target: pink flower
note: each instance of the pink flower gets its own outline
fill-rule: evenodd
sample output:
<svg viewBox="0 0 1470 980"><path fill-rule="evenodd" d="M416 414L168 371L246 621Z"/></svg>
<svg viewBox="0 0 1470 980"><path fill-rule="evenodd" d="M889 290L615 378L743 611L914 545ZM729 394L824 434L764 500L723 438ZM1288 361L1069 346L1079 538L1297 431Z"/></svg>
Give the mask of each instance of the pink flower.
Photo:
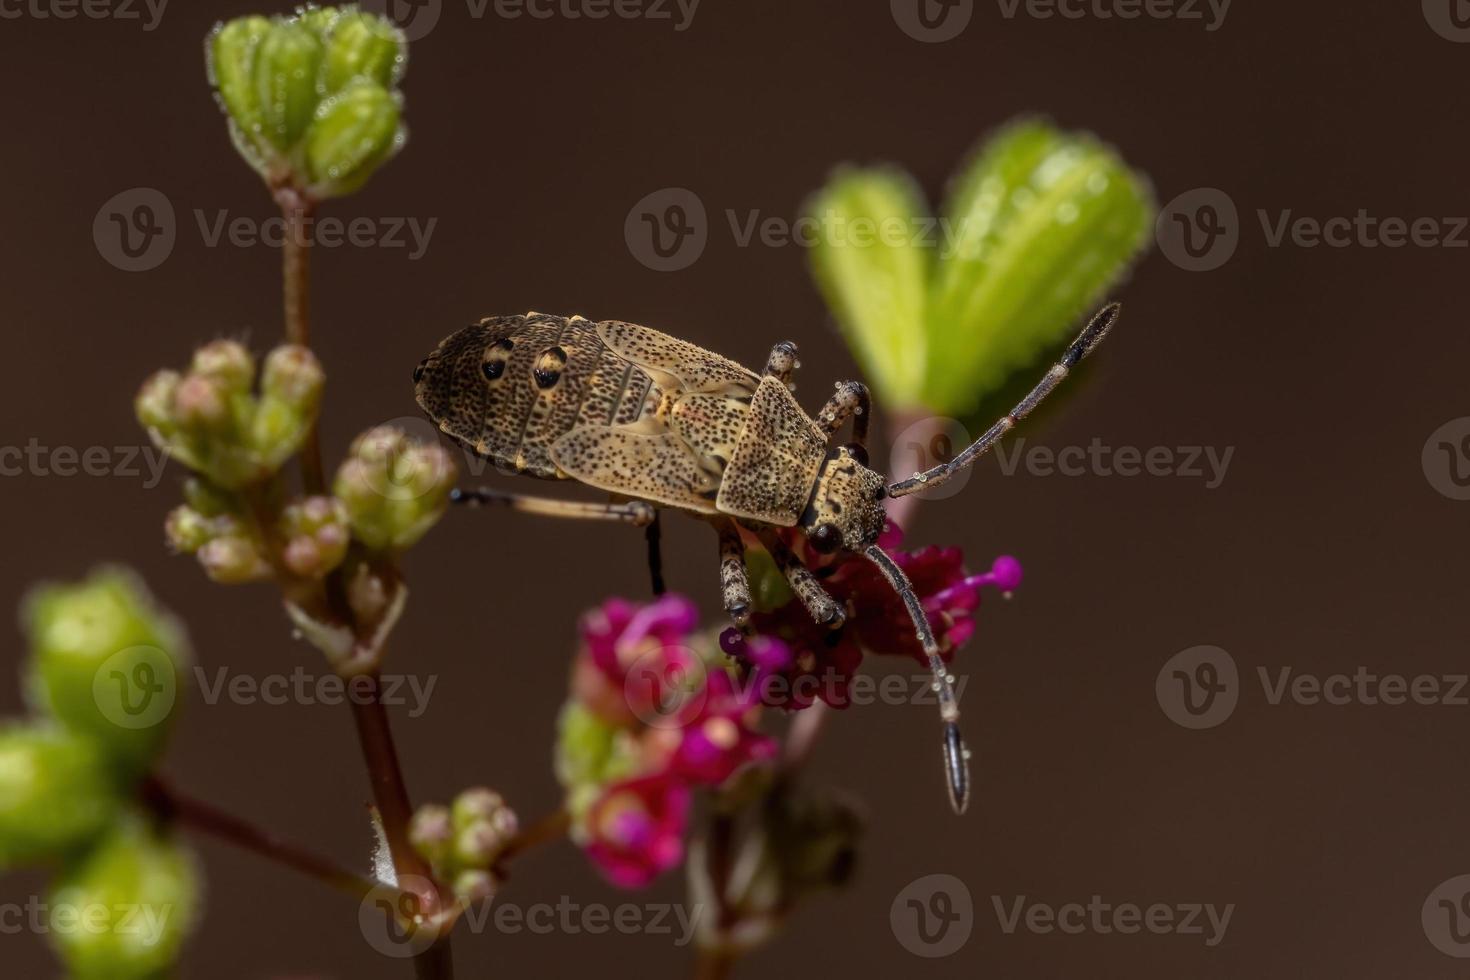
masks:
<svg viewBox="0 0 1470 980"><path fill-rule="evenodd" d="M689 683L702 669L698 656L689 646L690 635L698 625L698 609L685 597L670 594L644 606L614 598L585 614L578 623L584 649L573 669L573 693L588 707L612 723L633 725L640 720L662 719L681 708L689 696Z"/></svg>
<svg viewBox="0 0 1470 980"><path fill-rule="evenodd" d="M742 688L727 672L716 669L707 679L701 711L680 731L680 739L670 761L671 770L677 775L697 784L715 786L724 782L736 771L747 764L775 758L777 742L755 730L754 719L760 705L753 688Z"/></svg>
<svg viewBox="0 0 1470 980"><path fill-rule="evenodd" d="M664 774L637 777L609 784L589 811L586 825L590 834L584 850L610 883L622 888L642 888L660 874L677 866L683 859L683 838L688 822L691 792L687 785Z"/></svg>

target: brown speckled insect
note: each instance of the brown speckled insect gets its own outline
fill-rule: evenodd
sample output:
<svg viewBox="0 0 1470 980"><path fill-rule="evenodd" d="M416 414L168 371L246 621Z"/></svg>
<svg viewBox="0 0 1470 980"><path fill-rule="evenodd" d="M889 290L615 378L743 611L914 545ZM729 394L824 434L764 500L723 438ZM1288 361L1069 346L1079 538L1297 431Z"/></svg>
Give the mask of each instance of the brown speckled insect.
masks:
<svg viewBox="0 0 1470 980"><path fill-rule="evenodd" d="M616 499L607 504L564 501L484 490L455 493L461 501L504 504L521 511L552 516L617 520L648 528L656 591L661 589L657 555L657 508L675 508L709 521L719 532L723 605L737 626L746 627L751 601L739 527L756 533L816 622L837 629L846 614L773 531L779 527L801 527L815 552L827 554L843 549L864 555L876 565L904 602L933 673L943 722L945 770L952 807L963 813L969 798L968 753L959 732L956 698L929 623L903 571L875 544L885 522L885 499L937 486L970 465L1042 401L1105 336L1121 309L1115 303L1098 312L1033 390L980 438L950 461L891 485L867 465L868 391L861 383L843 382L813 420L790 393L797 348L789 342L773 347L763 374L661 332L625 322L533 314L486 318L449 336L414 371L417 401L444 433L501 467L543 479L571 479L610 492ZM851 419L853 442L833 446L835 434Z"/></svg>

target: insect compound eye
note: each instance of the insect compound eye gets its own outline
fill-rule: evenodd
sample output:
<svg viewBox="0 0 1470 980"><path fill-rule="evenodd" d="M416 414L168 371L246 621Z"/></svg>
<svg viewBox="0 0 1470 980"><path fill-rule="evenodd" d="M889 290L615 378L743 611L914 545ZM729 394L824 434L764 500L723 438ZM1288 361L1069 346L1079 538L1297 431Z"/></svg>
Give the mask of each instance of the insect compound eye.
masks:
<svg viewBox="0 0 1470 980"><path fill-rule="evenodd" d="M427 357L417 365L413 372L413 380L415 384L419 383L422 379L425 373L428 360Z"/></svg>
<svg viewBox="0 0 1470 980"><path fill-rule="evenodd" d="M830 554L836 551L842 544L842 535L836 525L829 523L824 523L816 527L809 535L809 541L815 551L821 554Z"/></svg>
<svg viewBox="0 0 1470 980"><path fill-rule="evenodd" d="M853 457L858 464L867 467L869 464L869 455L865 447L856 443L850 443L844 447L849 454Z"/></svg>

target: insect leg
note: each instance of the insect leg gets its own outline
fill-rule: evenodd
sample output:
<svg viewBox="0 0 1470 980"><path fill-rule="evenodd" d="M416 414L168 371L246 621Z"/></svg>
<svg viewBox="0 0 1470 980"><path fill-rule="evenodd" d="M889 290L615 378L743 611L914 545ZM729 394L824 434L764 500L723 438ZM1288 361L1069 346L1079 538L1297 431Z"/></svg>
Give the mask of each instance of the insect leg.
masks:
<svg viewBox="0 0 1470 980"><path fill-rule="evenodd" d="M816 422L830 439L850 417L853 423L853 442L866 448L871 411L871 401L868 389L863 383L848 381L838 383L835 392L818 414Z"/></svg>
<svg viewBox="0 0 1470 980"><path fill-rule="evenodd" d="M721 589L723 605L735 626L743 631L748 625L752 603L747 569L744 556L744 544L737 525L733 520L725 520L716 524L719 536Z"/></svg>
<svg viewBox="0 0 1470 980"><path fill-rule="evenodd" d="M888 491L889 496L898 497L938 486L960 471L971 465L1027 415L1069 375L1070 371L1102 341L1120 313L1121 304L1113 303L1098 312L1069 347L1060 360L1046 373L1038 384L1006 415L993 424L981 438L956 456L949 462L890 485Z"/></svg>
<svg viewBox="0 0 1470 980"><path fill-rule="evenodd" d="M770 353L765 370L765 375L775 377L783 383L790 385L796 369L799 365L797 358L797 347L795 343L788 341L774 345Z"/></svg>
<svg viewBox="0 0 1470 980"><path fill-rule="evenodd" d="M787 579L793 590L817 624L834 630L839 628L845 623L845 613L842 607L824 590L813 574L796 556L775 533L761 528L758 533L763 544Z"/></svg>
<svg viewBox="0 0 1470 980"><path fill-rule="evenodd" d="M453 490L450 500L457 504L506 506L518 512L558 518L619 521L642 527L651 526L657 517L657 510L653 505L643 501L630 501L623 503L607 503L570 501L510 493L481 488L473 490Z"/></svg>
<svg viewBox="0 0 1470 980"><path fill-rule="evenodd" d="M663 566L661 546L661 524L659 516L656 511L653 520L646 526L645 533L647 548L647 555L652 591L655 596L665 595L666 589L663 573Z"/></svg>

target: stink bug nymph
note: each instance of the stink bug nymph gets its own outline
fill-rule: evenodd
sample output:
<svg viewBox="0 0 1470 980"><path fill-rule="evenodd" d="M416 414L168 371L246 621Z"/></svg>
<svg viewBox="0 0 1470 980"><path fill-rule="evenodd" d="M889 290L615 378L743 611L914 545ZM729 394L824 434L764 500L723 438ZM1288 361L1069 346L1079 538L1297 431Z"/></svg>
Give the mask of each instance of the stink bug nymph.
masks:
<svg viewBox="0 0 1470 980"><path fill-rule="evenodd" d="M417 401L444 433L504 469L543 479L572 479L612 494L607 504L565 501L485 490L455 492L459 501L503 504L520 511L552 516L617 520L648 528L655 590L659 590L656 516L660 507L680 510L712 523L719 535L723 605L738 627L747 627L751 598L739 527L753 532L768 550L815 621L834 629L842 627L846 613L773 531L781 527L801 527L815 552L858 552L873 562L902 599L932 670L943 723L944 768L952 806L963 813L969 798L968 754L958 728L958 706L928 620L903 571L875 544L885 523L885 499L937 486L972 464L1033 409L1099 344L1120 313L1118 303L1099 311L1029 394L951 461L891 484L869 466L865 446L870 415L869 392L861 383L843 382L813 420L790 393L797 351L791 342L775 345L762 374L669 335L632 323L537 315L488 317L449 336L414 371ZM838 445L834 436L851 420L852 442Z"/></svg>

